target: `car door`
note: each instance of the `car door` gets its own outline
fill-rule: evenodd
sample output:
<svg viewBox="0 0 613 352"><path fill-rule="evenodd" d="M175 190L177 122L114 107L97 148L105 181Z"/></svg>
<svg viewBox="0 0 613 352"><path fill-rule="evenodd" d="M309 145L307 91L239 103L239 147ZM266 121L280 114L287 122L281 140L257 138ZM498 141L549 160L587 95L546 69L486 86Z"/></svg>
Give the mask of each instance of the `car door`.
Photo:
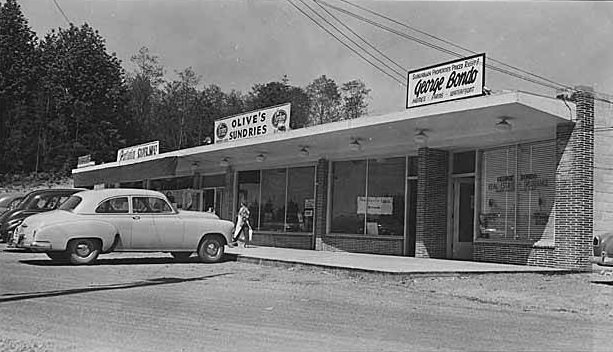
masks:
<svg viewBox="0 0 613 352"><path fill-rule="evenodd" d="M125 196L121 197L115 197L105 200L98 205L95 210L95 219L113 224L117 230L121 240L115 249L119 251L126 249L128 247L131 240L132 225L133 221L132 216L129 212L129 204L128 197Z"/></svg>
<svg viewBox="0 0 613 352"><path fill-rule="evenodd" d="M157 197L147 196L132 196L132 216L133 220L132 227L132 248L139 250L174 250L185 249L183 223L176 213L166 200Z"/></svg>

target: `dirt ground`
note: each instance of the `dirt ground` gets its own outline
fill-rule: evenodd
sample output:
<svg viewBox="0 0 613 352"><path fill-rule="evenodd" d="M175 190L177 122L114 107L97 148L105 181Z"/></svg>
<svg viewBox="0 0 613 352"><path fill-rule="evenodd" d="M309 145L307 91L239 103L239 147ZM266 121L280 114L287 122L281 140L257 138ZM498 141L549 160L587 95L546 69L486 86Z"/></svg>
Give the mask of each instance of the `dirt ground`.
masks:
<svg viewBox="0 0 613 352"><path fill-rule="evenodd" d="M389 277L379 283L385 286L392 286L409 289L425 295L438 296L442 298L466 300L485 305L506 307L512 310L567 313L581 316L586 319L590 319L610 321L613 317L613 267L603 267L595 265L593 273L571 274L535 274L527 273L468 275L460 276L403 278L399 280ZM356 279L372 283L377 282L376 278L363 276Z"/></svg>
<svg viewBox="0 0 613 352"><path fill-rule="evenodd" d="M508 312L514 316L525 312L530 316L541 316L547 319L568 318L562 320L603 327L613 320L613 267L594 266L594 272L582 274L493 274L435 277L404 277L330 271L325 269L301 266L289 267L274 267L236 262L227 262L211 268L197 264L175 264L163 255L147 259L124 259L135 257L130 254L112 254L100 265L86 268L37 265L26 265L17 261L18 253L4 253L6 264L34 276L39 275L42 283L48 282L52 289L78 287L83 280L96 287L117 285L115 281L130 282L159 277L191 277L202 274L203 269L214 272L233 272L231 276L209 283L207 287L216 300L221 300L221 306L226 307L234 300L225 296L233 293L242 295L236 287L244 287L250 294L257 293L250 307L232 307L232 314L243 314L246 320L258 319L257 303L261 299L266 311L272 307L282 308L291 303L301 307L302 301L323 302L329 300L336 303L328 308L334 310L343 302L380 302L391 311L407 309L414 306L436 309L470 308L476 311ZM0 351L34 352L63 350L42 336L33 339L16 334L0 336ZM177 307L191 306L199 285L184 285L185 292L171 292ZM148 292L145 297L139 296L138 301L149 300L165 291L151 286L151 290L134 292ZM86 300L93 293L65 296L66 304ZM26 283L19 283L11 292L45 291L45 287L36 287L28 291ZM100 296L112 299L129 294L130 290L116 290ZM19 260L47 259L39 255L19 255ZM52 299L59 307L63 307L62 295ZM53 274L62 274L50 281L42 279ZM289 301L275 301L287 295ZM162 314L155 319L169 318ZM8 275L5 283L13 282ZM118 306L128 306L123 303L116 302Z"/></svg>

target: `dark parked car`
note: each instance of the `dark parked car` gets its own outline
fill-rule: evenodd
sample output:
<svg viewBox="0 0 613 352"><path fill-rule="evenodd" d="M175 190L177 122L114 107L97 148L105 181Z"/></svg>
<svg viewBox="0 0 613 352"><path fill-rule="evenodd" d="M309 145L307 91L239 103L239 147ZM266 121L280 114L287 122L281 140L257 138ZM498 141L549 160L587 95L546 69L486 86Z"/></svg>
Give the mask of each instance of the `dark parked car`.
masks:
<svg viewBox="0 0 613 352"><path fill-rule="evenodd" d="M21 193L8 193L10 194L5 194L0 196L0 214L1 214L8 210L15 208L23 198L25 194Z"/></svg>
<svg viewBox="0 0 613 352"><path fill-rule="evenodd" d="M613 233L605 233L594 236L593 245L593 255L598 258L597 263L601 265L612 264L609 259L613 257Z"/></svg>
<svg viewBox="0 0 613 352"><path fill-rule="evenodd" d="M8 242L12 236L14 229L27 217L31 215L56 209L63 201L69 198L72 194L83 191L83 189L43 189L33 191L25 195L20 204L15 208L7 211L0 216L0 240L4 242Z"/></svg>

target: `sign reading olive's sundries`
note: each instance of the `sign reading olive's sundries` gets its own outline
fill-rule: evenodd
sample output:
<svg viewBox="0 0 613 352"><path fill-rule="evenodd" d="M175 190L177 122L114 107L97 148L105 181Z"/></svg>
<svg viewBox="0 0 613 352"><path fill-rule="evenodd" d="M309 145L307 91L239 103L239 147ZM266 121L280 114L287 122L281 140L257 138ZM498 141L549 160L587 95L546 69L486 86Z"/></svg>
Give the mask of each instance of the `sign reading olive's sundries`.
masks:
<svg viewBox="0 0 613 352"><path fill-rule="evenodd" d="M288 103L264 109L236 115L215 121L215 143L225 142L283 132L289 130L291 104Z"/></svg>

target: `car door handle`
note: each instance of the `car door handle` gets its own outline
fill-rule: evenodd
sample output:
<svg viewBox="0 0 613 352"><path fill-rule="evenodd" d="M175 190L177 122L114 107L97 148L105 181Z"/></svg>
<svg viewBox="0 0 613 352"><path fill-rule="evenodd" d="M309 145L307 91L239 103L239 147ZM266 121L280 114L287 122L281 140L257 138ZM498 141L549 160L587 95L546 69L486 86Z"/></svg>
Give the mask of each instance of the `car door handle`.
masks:
<svg viewBox="0 0 613 352"><path fill-rule="evenodd" d="M132 217L134 220L140 220L140 216L136 215Z"/></svg>

